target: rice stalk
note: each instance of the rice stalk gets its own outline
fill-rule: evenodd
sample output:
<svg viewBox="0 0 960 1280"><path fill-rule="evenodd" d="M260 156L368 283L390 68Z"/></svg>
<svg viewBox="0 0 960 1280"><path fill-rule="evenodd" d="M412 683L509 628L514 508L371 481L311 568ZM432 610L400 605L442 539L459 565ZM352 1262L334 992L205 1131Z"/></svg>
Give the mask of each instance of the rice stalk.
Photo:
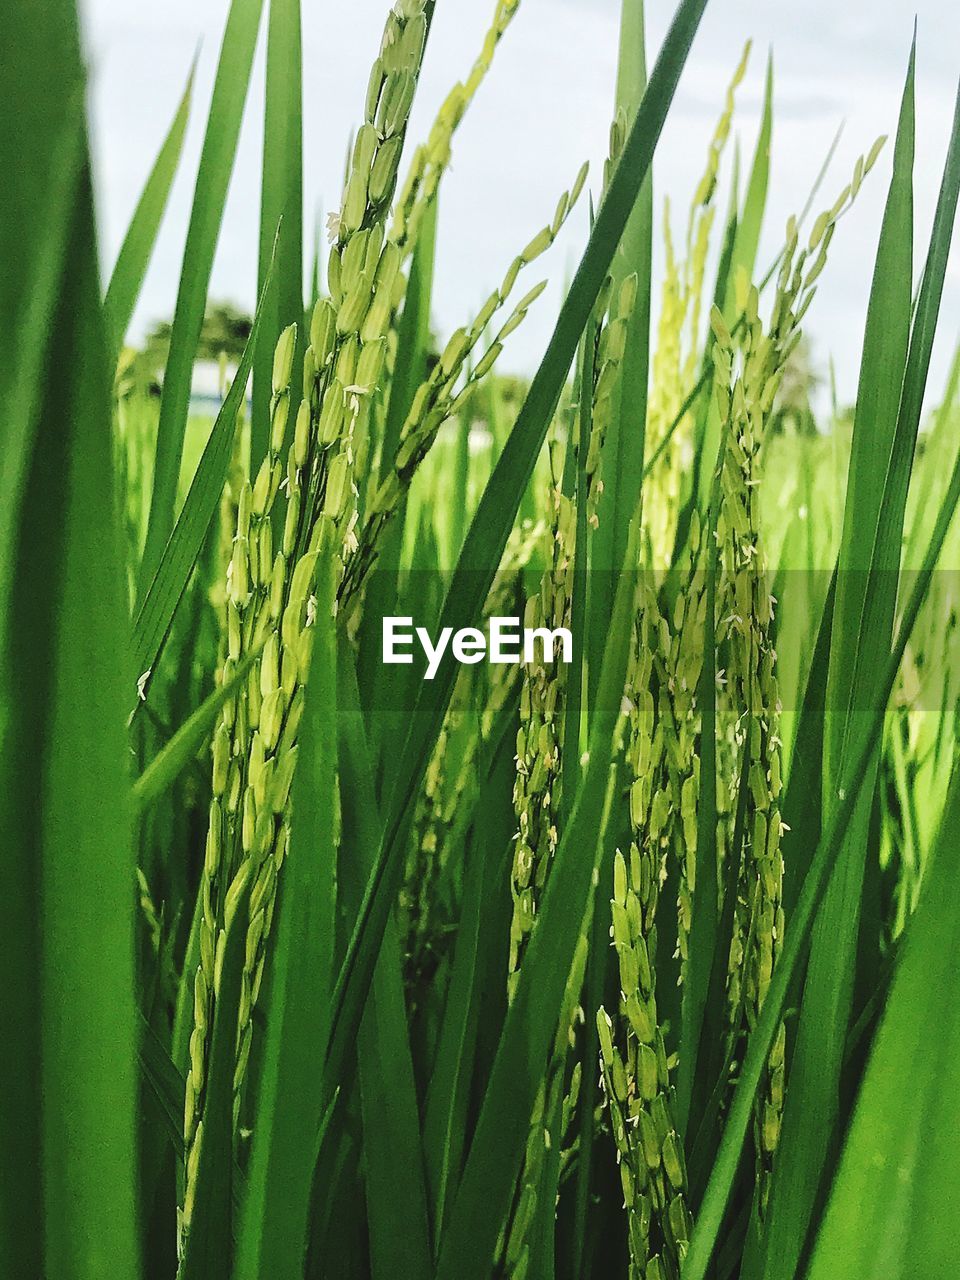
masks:
<svg viewBox="0 0 960 1280"><path fill-rule="evenodd" d="M537 905L542 893L558 837L563 718L563 678L560 668L542 653L540 657L525 665L520 696L520 724L517 737L517 774L513 799L518 825L511 875L513 910L510 937L508 990L512 995L528 940L536 921ZM548 568L543 574L539 592L528 599L523 620L524 628L553 630L569 626L575 529L573 504L553 484L551 494L552 514Z"/></svg>
<svg viewBox="0 0 960 1280"><path fill-rule="evenodd" d="M641 578L635 622L635 640L627 693L630 715L627 749L631 842L628 861L618 849L615 859L611 933L618 960L621 997L616 1021L601 1007L597 1014L603 1086L609 1110L626 1207L632 1278L660 1277L677 1279L690 1229L684 1157L673 1114L670 1069L656 999L657 909L679 801L672 789L670 758L677 750L679 736L691 734L688 716L677 722L671 681L665 676L677 648L660 613L654 585Z"/></svg>
<svg viewBox="0 0 960 1280"><path fill-rule="evenodd" d="M246 693L226 706L213 745L213 795L201 887L200 963L194 981L194 1019L185 1102L186 1184L179 1220L181 1247L190 1224L201 1143L209 1039L225 935L224 916L240 878L251 880L250 919L241 992L234 1085L236 1125L253 1033L252 1014L258 997L280 873L289 837L289 800L312 643L313 587L318 556L342 558L355 541L356 504L353 470L356 449L366 430L372 395L380 379L400 262L399 250L385 239L385 224L396 187L398 165L420 69L426 35L426 0L403 0L389 14L380 53L370 78L364 122L355 140L340 213L330 221L334 241L328 264L329 297L315 305L303 370L303 396L283 466L296 334L293 326L282 334L274 361L269 448L254 484L242 489L228 581L226 682L246 653L263 643L263 653L251 670ZM282 486L287 494L280 549L273 549L273 507Z"/></svg>
<svg viewBox="0 0 960 1280"><path fill-rule="evenodd" d="M876 157L877 149L857 161L852 180L834 204L817 219L808 242L801 248L795 219L790 221L768 327L760 321L758 290L738 282L744 321L734 340L717 308L713 311L715 394L723 425L723 445L717 471L719 499L714 535L721 573L717 594L717 640L728 656L727 686L723 703L737 757L746 759L745 841L736 928L731 950L729 994L733 1008L744 1007L748 1030L756 1026L784 940L781 793L781 706L772 633L775 604L768 583L760 514L760 455L786 364L801 337L801 323L813 299L838 219L850 206ZM760 1209L765 1207L771 1169L778 1142L784 1094L785 1029L782 1025L770 1055L764 1100L758 1106L755 1135Z"/></svg>

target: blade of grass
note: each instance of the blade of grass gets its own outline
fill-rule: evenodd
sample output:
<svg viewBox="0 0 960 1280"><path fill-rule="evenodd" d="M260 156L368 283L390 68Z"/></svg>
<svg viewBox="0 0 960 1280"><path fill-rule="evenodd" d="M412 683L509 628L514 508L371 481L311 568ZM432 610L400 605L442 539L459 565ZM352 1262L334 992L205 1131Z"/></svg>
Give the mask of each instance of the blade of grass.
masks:
<svg viewBox="0 0 960 1280"><path fill-rule="evenodd" d="M783 904L786 919L790 919L821 831L822 821L822 791L820 774L826 710L827 679L836 592L836 571L833 572L804 694L793 753L791 770L786 789L782 814L783 821L789 831L798 833L789 842L791 875L784 877Z"/></svg>
<svg viewBox="0 0 960 1280"><path fill-rule="evenodd" d="M960 1189L951 1134L957 1130L956 1100L960 1094L960 1024L953 992L960 951L960 915L956 890L960 844L960 773L954 775L935 853L916 912L908 925L907 938L856 1107L848 1139L809 1272L809 1280L830 1280L839 1273L849 1280L904 1280L908 1277L948 1275L955 1262L956 1246L952 1224L960 1211Z"/></svg>
<svg viewBox="0 0 960 1280"><path fill-rule="evenodd" d="M728 272L723 313L729 324L736 320L736 282L739 275L745 274L749 280L753 278L766 204L768 188L773 124L773 60L772 52L768 58L765 80L764 97L760 128L744 201L743 209L737 220L736 236L730 268Z"/></svg>
<svg viewBox="0 0 960 1280"><path fill-rule="evenodd" d="M179 165L190 112L196 67L196 60L191 69L182 98L146 183L119 252L104 299L104 308L112 367L115 363L127 333L153 251L172 187Z"/></svg>
<svg viewBox="0 0 960 1280"><path fill-rule="evenodd" d="M133 785L132 798L135 811L140 814L168 790L199 752L212 729L223 706L235 695L264 648L262 642L245 656L228 682L210 695L160 750Z"/></svg>
<svg viewBox="0 0 960 1280"><path fill-rule="evenodd" d="M605 624L613 605L616 573L623 560L629 526L642 488L650 350L651 287L653 224L653 173L648 171L612 264L614 293L631 273L637 273L637 299L629 324L623 361L603 454L604 490L599 523L593 542L592 605L588 657L591 690L595 693L602 658ZM645 20L643 0L622 0L620 46L616 106L631 121L641 105L647 82Z"/></svg>
<svg viewBox="0 0 960 1280"><path fill-rule="evenodd" d="M0 370L0 600L6 601L16 556L16 528L37 425L37 416L42 394L41 377L55 311L83 158L82 88L78 85L72 94L66 93L55 116L38 128L37 151L47 146L51 154L50 180L39 203L31 212L32 236L28 239L11 202L7 216L0 220L0 235L4 244L21 236L34 252L5 255L7 263L22 264L22 270L3 273L11 286L3 300L6 314L11 317L12 351ZM7 621L7 607L0 611L0 646ZM4 84L4 99L12 102L16 90ZM0 717L5 713L0 700Z"/></svg>
<svg viewBox="0 0 960 1280"><path fill-rule="evenodd" d="M467 1114L480 1011L482 970L479 954L485 925L490 925L490 907L498 886L509 876L509 852L513 836L514 809L501 806L499 823L495 801L500 771L507 762L512 766L515 734L505 731L491 737L498 749L492 755L478 802L485 830L473 842L466 867L462 906L453 963L435 1065L430 1077L424 1109L424 1148L435 1250L448 1222L450 1206L461 1178L463 1154L468 1141ZM508 710L510 730L517 715L513 706Z"/></svg>
<svg viewBox="0 0 960 1280"><path fill-rule="evenodd" d="M184 1155L183 1122L185 1082L155 1030L141 1013L139 1021L140 1037L138 1057L145 1098L152 1099L158 1117L170 1141L178 1161L182 1161Z"/></svg>
<svg viewBox="0 0 960 1280"><path fill-rule="evenodd" d="M25 255L35 280L11 270L13 314L43 325L30 336L39 343L44 364L15 370L24 409L24 451L13 464L14 528L3 603L2 697L6 717L0 750L0 795L9 870L8 982L23 981L23 1003L14 996L5 1010L5 1036L24 1082L13 1087L3 1109L4 1178L15 1180L19 1214L7 1235L8 1199L1 1195L4 1274L87 1280L116 1268L133 1277L140 1273L133 1185L136 1088L133 989L133 861L129 833L120 671L114 657L124 631L119 549L114 513L109 385L97 270L91 185L81 110L81 67L75 6L64 2L49 6L36 32L9 30L27 69L42 64L66 92L57 108L16 113L17 129L33 139L38 167L45 175L54 160L79 161L57 193L66 199L63 224L50 209L44 226L20 225L24 245L37 236L37 256ZM36 196L29 181L0 217L5 237L30 210L20 195ZM41 283L36 311L16 286L25 281ZM6 1106L24 1104L9 1147ZM34 1240L24 1240L24 1212L32 1223ZM57 241L69 227L65 256ZM23 13L23 24L36 23L36 14ZM16 72L10 102L19 99ZM53 311L48 288L56 280ZM38 199L33 217L46 211Z"/></svg>
<svg viewBox="0 0 960 1280"><path fill-rule="evenodd" d="M697 816L697 888L693 896L687 969L681 1004L681 1049L677 1083L677 1115L681 1133L696 1131L702 1117L703 1097L694 1102L694 1087L703 1046L701 1040L712 966L717 944L719 910L717 829L716 604L716 579L719 568L719 550L715 535L720 502L720 472L717 468L714 480L706 542L704 644L698 694L701 711L700 776Z"/></svg>
<svg viewBox="0 0 960 1280"><path fill-rule="evenodd" d="M268 445L272 367L275 346L282 331L295 322L301 335L307 332L303 324L303 264L304 242L303 193L303 110L301 0L269 0L258 279L258 292L265 293L264 312L254 358L250 450L250 476L256 476ZM305 343L300 340L297 352L301 354Z"/></svg>
<svg viewBox="0 0 960 1280"><path fill-rule="evenodd" d="M825 816L836 805L836 780L842 777L847 745L889 651L896 600L904 506L912 456L905 457L906 475L888 486L888 462L898 454L899 413L910 335L913 234L914 61L911 55L867 319L838 573L827 683L822 787ZM833 878L813 934L791 1069L791 1083L771 1192L766 1234L766 1280L789 1280L798 1266L833 1142L840 1103L840 1077L852 1007L871 808L877 771L874 759L845 842L836 851L838 874Z"/></svg>
<svg viewBox="0 0 960 1280"><path fill-rule="evenodd" d="M588 563L589 554L587 508L588 478L586 470L590 437L593 427L593 402L596 368L596 346L599 321L595 313L589 322L581 344L579 406L576 423L577 444L574 450L572 437L567 457L575 461L574 494L576 522L570 625L573 641L572 659L567 668L561 766L561 815L564 822L569 818L581 771L581 736L583 721L585 654L587 649ZM607 615L602 624L590 625L589 634L599 630L601 635L606 636Z"/></svg>
<svg viewBox="0 0 960 1280"><path fill-rule="evenodd" d="M245 395L261 321L264 296L262 292L252 328L231 387L224 400L198 465L188 493L148 589L135 617L131 644L133 669L137 677L146 676L145 691L204 543L210 523L218 507L234 446L237 420Z"/></svg>
<svg viewBox="0 0 960 1280"><path fill-rule="evenodd" d="M581 343L578 427L579 435L576 457L576 532L570 625L574 644L573 662L568 668L561 765L561 789L562 821L567 824L581 777L581 752L584 724L585 650L589 650L588 636L606 635L607 617L592 617L588 611L591 581L588 572L587 507L588 480L586 470L590 435L593 428L592 414L596 369L597 312L593 313ZM573 1248L578 1270L582 1267L591 1171L595 1109L596 1073L588 1071L581 1085L580 1112L580 1138ZM597 985L598 973L604 972L609 948L606 930L599 930L593 920L589 929L590 945L584 975L584 990L591 993ZM584 1019L584 1061L597 1061L599 1042L594 1019ZM555 1215L555 1197L545 1205L542 1186L537 1198L538 1218ZM601 571L592 577L601 599L607 590ZM623 22L629 20L625 8ZM596 555L596 533L593 540Z"/></svg>
<svg viewBox="0 0 960 1280"><path fill-rule="evenodd" d="M264 0L232 0L226 25L199 167L164 378L156 445L152 497L139 581L139 599L143 601L156 573L174 523L176 498L191 392L193 362L202 326L211 272L233 166Z"/></svg>

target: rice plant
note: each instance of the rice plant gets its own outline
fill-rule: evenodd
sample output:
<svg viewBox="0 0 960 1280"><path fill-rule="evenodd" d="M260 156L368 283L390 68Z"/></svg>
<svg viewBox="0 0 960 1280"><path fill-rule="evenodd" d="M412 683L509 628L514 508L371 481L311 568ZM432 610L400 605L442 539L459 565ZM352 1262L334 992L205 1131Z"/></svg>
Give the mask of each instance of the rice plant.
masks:
<svg viewBox="0 0 960 1280"><path fill-rule="evenodd" d="M943 391L929 384L935 337L951 328L941 306L960 188L960 104L931 228L914 218L915 47L889 138L866 138L849 174L826 160L768 263L757 254L772 166L776 88L771 70L746 183L731 141L751 50L734 66L691 193L659 192L651 165L707 1L683 0L648 72L642 0L623 0L618 73L602 174L569 155L569 189L547 194L539 225L522 226L483 303L438 341L430 328L437 223L459 128L524 5L494 0L482 46L421 140L410 128L436 0L394 0L356 101L343 190L305 293L303 81L299 0L230 0L185 241L182 276L159 376L128 333L195 111L192 74L105 286L101 286L76 0L4 7L0 148L13 182L0 211L7 352L0 375L0 801L5 838L4 1045L0 1058L0 1274L13 1280L341 1280L561 1280L614 1275L636 1280L946 1280L960 1272L956 1159L960 681L957 664L958 355ZM190 398L216 248L261 24L267 67L257 309L236 360L223 360L216 418L198 417ZM789 404L821 277L845 251L846 213L864 200L883 208L852 413ZM555 242L577 217L590 226L538 368L512 377L512 337L562 270ZM38 93L38 67L59 92Z"/></svg>

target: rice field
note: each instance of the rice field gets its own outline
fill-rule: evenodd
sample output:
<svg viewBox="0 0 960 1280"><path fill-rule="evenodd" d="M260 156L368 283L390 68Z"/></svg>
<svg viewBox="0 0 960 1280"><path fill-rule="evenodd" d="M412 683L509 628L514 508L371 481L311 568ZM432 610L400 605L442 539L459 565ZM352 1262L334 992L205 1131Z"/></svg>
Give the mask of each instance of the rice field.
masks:
<svg viewBox="0 0 960 1280"><path fill-rule="evenodd" d="M523 2L492 0L486 41L423 138L409 128L436 0L395 0L357 99L342 196L319 247L304 236L300 0L230 0L211 101L186 90L106 280L101 282L76 0L5 7L0 158L14 178L0 207L6 354L0 371L0 823L4 833L3 1046L0 1052L0 1274L7 1280L771 1280L949 1280L960 1273L958 882L960 354L942 388L929 378L934 345L955 342L957 318L941 307L960 189L959 105L932 224L914 215L914 156L924 137L915 50L907 49L892 136L868 139L849 173L827 156L771 261L760 260L777 89L769 78L756 150L736 157L732 137L750 50L731 71L694 190L662 198L651 165L707 0L681 0L661 48L646 50L643 0L623 0L616 101L602 173L576 157L542 227L517 227L516 255L453 335L431 329L440 198L458 133ZM258 307L215 417L197 416L190 391L259 28L267 45ZM853 406L810 404L804 363L818 282L844 254L845 215L861 200L882 209ZM157 379L128 336L192 116L207 114L176 306ZM538 368L517 374L510 341L565 266L552 251L573 210L587 207L590 228ZM38 66L59 92L37 92Z"/></svg>

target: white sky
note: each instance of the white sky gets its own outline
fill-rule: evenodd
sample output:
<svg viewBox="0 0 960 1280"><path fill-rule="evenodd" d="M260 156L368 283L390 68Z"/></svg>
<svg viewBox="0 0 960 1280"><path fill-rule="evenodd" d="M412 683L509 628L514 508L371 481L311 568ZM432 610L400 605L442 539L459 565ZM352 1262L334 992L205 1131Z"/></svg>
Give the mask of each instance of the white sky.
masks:
<svg viewBox="0 0 960 1280"><path fill-rule="evenodd" d="M771 180L761 266L775 255L786 217L801 207L841 119L847 125L821 200L826 205L846 182L855 157L880 133L893 133L916 9L919 24L917 187L918 263L925 252L960 71L960 7L948 0L804 0L710 0L655 160L655 198L672 197L677 232L700 172L725 87L747 37L755 40L751 66L739 94L735 129L748 164L759 120L766 54L772 46L775 62L775 114ZM613 100L620 0L524 0L458 136L452 169L443 186L434 322L443 334L469 319L525 243L552 215L557 198L585 158L591 159L593 187L599 184ZM138 195L179 100L194 52L201 49L195 105L184 159L135 323L137 329L172 312L194 177L228 0L165 0L161 6L132 6L128 0L83 0L92 73L94 129L104 261L111 265ZM338 204L346 140L361 108L370 63L376 51L388 0L309 0L304 6L307 213ZM865 309L892 151L890 147L841 227L807 325L821 369L833 354L842 399L855 395ZM260 50L210 294L250 307L255 291L264 52ZM414 136L422 136L451 84L468 72L493 11L493 0L439 0L413 125ZM511 343L502 367L532 371L552 328L564 279L577 261L586 233L584 204L546 264L552 285ZM951 262L933 390L938 392L960 325L960 260ZM655 51L673 12L674 0L647 0L648 38Z"/></svg>

